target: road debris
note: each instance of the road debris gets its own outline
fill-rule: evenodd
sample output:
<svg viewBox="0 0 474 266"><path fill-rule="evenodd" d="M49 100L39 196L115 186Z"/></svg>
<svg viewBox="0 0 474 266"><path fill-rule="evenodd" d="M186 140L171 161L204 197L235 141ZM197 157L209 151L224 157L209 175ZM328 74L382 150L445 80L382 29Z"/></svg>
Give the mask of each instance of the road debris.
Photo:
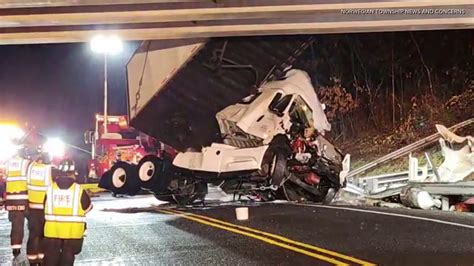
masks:
<svg viewBox="0 0 474 266"><path fill-rule="evenodd" d="M237 220L241 221L248 220L249 218L249 211L248 207L239 207L235 209L236 217Z"/></svg>
<svg viewBox="0 0 474 266"><path fill-rule="evenodd" d="M344 169L342 173L347 180L347 186L338 193L331 204L382 206L394 208L401 207L417 208L428 210L461 211L466 212L473 211L474 201L474 139L471 135L463 137L454 133L442 125L436 125L437 133L380 158L369 164L353 171L348 171L350 162L344 162ZM392 173L375 176L354 178L355 175L407 152L409 152L409 162L408 171L397 173ZM437 167L432 161L429 154L425 153L427 165L419 166L417 157L413 157L411 153L435 141L434 137L440 137L439 142L444 162ZM450 128L458 128L466 126L474 122L472 118Z"/></svg>

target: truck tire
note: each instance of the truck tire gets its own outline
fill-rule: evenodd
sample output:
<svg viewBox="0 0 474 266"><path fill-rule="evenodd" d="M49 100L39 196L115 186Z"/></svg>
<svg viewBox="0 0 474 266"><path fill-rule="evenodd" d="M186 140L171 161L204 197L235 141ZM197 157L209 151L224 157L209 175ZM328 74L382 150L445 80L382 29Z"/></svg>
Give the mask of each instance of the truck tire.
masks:
<svg viewBox="0 0 474 266"><path fill-rule="evenodd" d="M287 156L279 149L274 152L270 166L269 173L271 180L272 185L279 186L282 184L286 176L287 172Z"/></svg>
<svg viewBox="0 0 474 266"><path fill-rule="evenodd" d="M312 200L308 196L303 190L303 189L298 186L289 180L283 184L279 189L277 192L279 194L278 197L291 202L304 202Z"/></svg>
<svg viewBox="0 0 474 266"><path fill-rule="evenodd" d="M320 202L324 204L330 204L338 191L338 188L325 186L319 186L318 189L320 195L315 194L309 192L298 184L298 182L294 182L293 180L289 179L281 186L277 192L277 198L286 200L294 202L305 202L309 201L314 202Z"/></svg>
<svg viewBox="0 0 474 266"><path fill-rule="evenodd" d="M111 190L112 188L111 173L110 169L109 171L107 171L100 177L98 187L101 188L108 190Z"/></svg>
<svg viewBox="0 0 474 266"><path fill-rule="evenodd" d="M172 196L174 200L178 205L183 206L190 204L199 199L203 201L207 193L207 183L203 182L197 182L192 185L188 185L189 187L184 190L182 190L182 193L174 193Z"/></svg>
<svg viewBox="0 0 474 266"><path fill-rule="evenodd" d="M171 195L171 191L168 190L167 192L163 192L168 194L154 194L154 195L157 200L171 203L174 203L175 201L172 194Z"/></svg>
<svg viewBox="0 0 474 266"><path fill-rule="evenodd" d="M274 137L264 155L261 168L264 174L269 177L272 185L279 187L283 182L288 173L287 165L288 159L292 152L289 142L286 136L279 134Z"/></svg>
<svg viewBox="0 0 474 266"><path fill-rule="evenodd" d="M153 155L148 155L143 158L140 161L137 168L138 170L138 177L140 185L142 188L153 191L158 194L167 190L168 187L171 180L168 175L164 170L165 166L165 161Z"/></svg>
<svg viewBox="0 0 474 266"><path fill-rule="evenodd" d="M279 187L283 182L288 172L287 168L288 156L287 152L279 147L274 147L270 146L267 150L264 156L262 163L263 163L262 168L265 174L270 178L271 184Z"/></svg>
<svg viewBox="0 0 474 266"><path fill-rule="evenodd" d="M140 188L137 176L137 166L129 164L125 162L120 161L115 163L110 170L111 178L111 186L110 190L116 194L135 195L140 191Z"/></svg>

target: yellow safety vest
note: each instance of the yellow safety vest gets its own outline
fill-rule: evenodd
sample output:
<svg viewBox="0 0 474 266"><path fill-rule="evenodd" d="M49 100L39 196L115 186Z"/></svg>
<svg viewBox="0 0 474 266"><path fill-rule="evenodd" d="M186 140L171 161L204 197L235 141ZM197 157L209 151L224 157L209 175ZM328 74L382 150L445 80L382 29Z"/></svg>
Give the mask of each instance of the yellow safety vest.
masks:
<svg viewBox="0 0 474 266"><path fill-rule="evenodd" d="M46 197L45 210L45 217L44 236L49 238L70 239L79 239L83 238L85 229L85 212L82 207L81 200L83 189L79 184L73 183L69 189L60 189L56 183L52 183L54 184L48 188Z"/></svg>
<svg viewBox="0 0 474 266"><path fill-rule="evenodd" d="M28 196L29 208L34 209L43 209L44 207L43 205L47 189L52 183L52 166L45 164L33 162L30 166L28 170L27 180Z"/></svg>
<svg viewBox="0 0 474 266"><path fill-rule="evenodd" d="M28 199L27 190L27 172L29 161L20 157L16 157L9 160L6 165L6 201L25 201Z"/></svg>

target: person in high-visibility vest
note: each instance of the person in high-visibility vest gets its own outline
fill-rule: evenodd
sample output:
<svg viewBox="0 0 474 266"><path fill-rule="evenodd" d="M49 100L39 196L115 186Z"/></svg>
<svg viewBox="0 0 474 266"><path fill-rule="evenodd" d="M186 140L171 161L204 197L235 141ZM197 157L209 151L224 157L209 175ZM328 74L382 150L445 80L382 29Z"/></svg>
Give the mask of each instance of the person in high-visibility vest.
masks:
<svg viewBox="0 0 474 266"><path fill-rule="evenodd" d="M48 188L44 205L45 207L44 245L45 249L44 265L73 265L76 255L81 253L86 226L85 216L92 208L90 197L81 186L75 182L75 166L73 160L65 159L58 165L59 173L52 185Z"/></svg>
<svg viewBox="0 0 474 266"><path fill-rule="evenodd" d="M10 241L13 255L15 258L20 254L24 233L24 226L28 202L27 179L27 171L30 161L21 157L20 154L8 160L6 164L6 188L5 207L8 212L8 218L11 223Z"/></svg>
<svg viewBox="0 0 474 266"><path fill-rule="evenodd" d="M29 236L27 244L27 257L31 265L32 264L39 264L44 257L44 253L41 249L43 236L44 222L45 224L44 215L44 201L47 189L52 183L52 166L48 163L49 159L46 154L41 153L36 160L31 163L28 169L27 181L28 195L28 212L27 216L28 224Z"/></svg>

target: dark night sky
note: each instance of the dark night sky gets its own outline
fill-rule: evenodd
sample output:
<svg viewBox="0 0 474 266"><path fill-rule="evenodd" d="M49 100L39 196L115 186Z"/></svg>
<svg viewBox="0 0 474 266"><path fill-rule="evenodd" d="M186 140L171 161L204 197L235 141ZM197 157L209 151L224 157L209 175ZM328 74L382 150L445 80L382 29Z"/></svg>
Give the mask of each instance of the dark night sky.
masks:
<svg viewBox="0 0 474 266"><path fill-rule="evenodd" d="M87 43L72 44L27 45L17 46L0 46L0 121L11 120L31 123L47 134L57 136L72 144L83 146L83 132L93 126L94 113L103 113L103 56L92 52ZM124 50L121 54L110 56L108 62L109 72L109 114L126 114L126 82L125 65L139 43L124 43Z"/></svg>

